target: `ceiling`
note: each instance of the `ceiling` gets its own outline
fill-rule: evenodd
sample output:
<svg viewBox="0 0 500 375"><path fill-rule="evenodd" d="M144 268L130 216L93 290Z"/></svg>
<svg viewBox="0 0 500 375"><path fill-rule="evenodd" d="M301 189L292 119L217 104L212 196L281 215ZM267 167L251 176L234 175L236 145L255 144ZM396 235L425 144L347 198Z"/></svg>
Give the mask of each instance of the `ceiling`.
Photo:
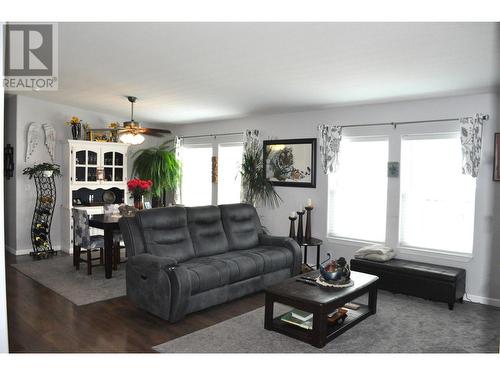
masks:
<svg viewBox="0 0 500 375"><path fill-rule="evenodd" d="M498 27L495 23L60 23L59 28L59 90L55 92L21 92L21 94L127 118L130 109L124 95L136 95L139 99L135 109L135 119L155 123L188 123L266 113L293 111L356 103L376 102L485 91L500 83Z"/></svg>

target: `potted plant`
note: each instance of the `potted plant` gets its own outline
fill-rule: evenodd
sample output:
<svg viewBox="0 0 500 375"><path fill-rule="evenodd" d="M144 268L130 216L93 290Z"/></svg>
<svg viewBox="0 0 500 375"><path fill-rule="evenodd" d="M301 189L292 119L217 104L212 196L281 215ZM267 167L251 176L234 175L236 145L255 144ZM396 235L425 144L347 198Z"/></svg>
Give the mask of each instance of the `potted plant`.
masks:
<svg viewBox="0 0 500 375"><path fill-rule="evenodd" d="M60 167L58 164L48 163L42 163L40 164L36 164L32 167L28 167L23 169L23 175L28 175L30 180L33 176L38 175L49 178L53 176L61 176Z"/></svg>
<svg viewBox="0 0 500 375"><path fill-rule="evenodd" d="M145 194L149 192L153 184L152 180L143 180L135 178L128 181L127 186L129 190L134 201L134 208L141 210L144 208L143 198Z"/></svg>
<svg viewBox="0 0 500 375"><path fill-rule="evenodd" d="M283 200L276 191L274 187L265 176L263 154L263 147L258 140L252 140L246 147L243 155L241 171L242 195L242 201L256 206L257 205L267 206L271 208L277 208Z"/></svg>
<svg viewBox="0 0 500 375"><path fill-rule="evenodd" d="M176 158L173 140L169 140L156 147L141 149L133 154L134 160L132 174L136 174L142 179L152 180L153 184L151 189L152 201L152 207L159 207L162 203L166 205L166 194L175 192L180 182L181 170L180 162Z"/></svg>

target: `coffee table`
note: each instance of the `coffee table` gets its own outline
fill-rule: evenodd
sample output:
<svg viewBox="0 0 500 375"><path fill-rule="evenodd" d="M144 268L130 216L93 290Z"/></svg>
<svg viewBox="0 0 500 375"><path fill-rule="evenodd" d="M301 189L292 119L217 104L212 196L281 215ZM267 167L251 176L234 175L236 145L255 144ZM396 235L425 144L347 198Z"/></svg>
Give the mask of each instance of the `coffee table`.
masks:
<svg viewBox="0 0 500 375"><path fill-rule="evenodd" d="M355 281L353 286L344 288L326 289L315 285L311 285L295 281L302 276L317 277L320 271L314 271L288 279L265 290L265 329L275 331L305 342L319 348L324 347L327 343L368 317L376 313L377 295L377 285L378 277L364 273L351 271L351 279ZM274 306L275 302L305 311L313 313L313 326L311 331L282 321L280 316L274 318ZM359 310L349 310L346 320L340 325L330 325L327 320L327 316L338 308L368 292L368 305L360 304Z"/></svg>

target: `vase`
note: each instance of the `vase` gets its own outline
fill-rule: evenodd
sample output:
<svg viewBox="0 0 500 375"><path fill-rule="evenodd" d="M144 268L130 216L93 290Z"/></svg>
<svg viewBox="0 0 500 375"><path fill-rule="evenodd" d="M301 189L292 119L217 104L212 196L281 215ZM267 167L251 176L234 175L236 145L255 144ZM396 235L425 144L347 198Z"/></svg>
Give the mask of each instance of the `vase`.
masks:
<svg viewBox="0 0 500 375"><path fill-rule="evenodd" d="M139 210L145 209L144 208L144 203L143 196L134 196L134 207Z"/></svg>
<svg viewBox="0 0 500 375"><path fill-rule="evenodd" d="M81 133L82 127L80 123L76 124L72 124L71 126L71 129L73 140L80 140L81 138Z"/></svg>
<svg viewBox="0 0 500 375"><path fill-rule="evenodd" d="M76 125L71 125L71 129L72 135L73 140L77 140L78 139L77 136L77 130Z"/></svg>

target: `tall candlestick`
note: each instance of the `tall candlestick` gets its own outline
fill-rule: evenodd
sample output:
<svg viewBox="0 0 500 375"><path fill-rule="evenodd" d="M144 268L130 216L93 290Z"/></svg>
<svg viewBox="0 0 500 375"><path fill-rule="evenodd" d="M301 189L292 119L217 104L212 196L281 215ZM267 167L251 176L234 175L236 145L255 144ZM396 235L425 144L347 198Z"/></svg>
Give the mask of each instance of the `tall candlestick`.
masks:
<svg viewBox="0 0 500 375"><path fill-rule="evenodd" d="M306 206L305 209L307 213L306 217L306 221L305 240L307 241L311 239L312 238L311 229L311 212L313 208L312 206Z"/></svg>
<svg viewBox="0 0 500 375"><path fill-rule="evenodd" d="M295 213L294 211L294 216L290 216L289 218L290 222L289 237L294 238L295 238L295 221L297 218Z"/></svg>
<svg viewBox="0 0 500 375"><path fill-rule="evenodd" d="M298 222L297 237L297 241L303 241L304 237L303 230L303 219L304 211L297 211L298 217Z"/></svg>

